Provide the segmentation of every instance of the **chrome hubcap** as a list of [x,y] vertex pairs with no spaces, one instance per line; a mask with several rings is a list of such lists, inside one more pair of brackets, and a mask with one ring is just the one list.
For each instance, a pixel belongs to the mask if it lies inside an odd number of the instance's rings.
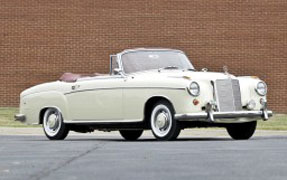
[[55,136],[59,131],[61,127],[61,121],[62,123],[61,114],[56,110],[52,109],[48,109],[45,113],[43,123],[44,129],[47,134],[52,137],[53,136]]
[[171,128],[172,124],[172,115],[168,107],[162,104],[160,104],[153,109],[151,117],[151,126],[152,130],[158,137],[162,137],[166,136],[169,132]]
[[55,129],[55,127],[57,123],[56,124],[57,120],[57,116],[55,114],[51,114],[48,119],[48,122],[47,123],[50,129]]
[[158,114],[156,118],[156,125],[157,125],[159,129],[164,129],[164,126],[165,128],[168,122],[168,115],[164,112],[162,112]]

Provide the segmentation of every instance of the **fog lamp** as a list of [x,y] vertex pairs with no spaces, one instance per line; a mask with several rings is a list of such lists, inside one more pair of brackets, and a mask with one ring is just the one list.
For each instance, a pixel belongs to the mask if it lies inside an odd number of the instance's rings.
[[264,105],[268,102],[263,98],[260,99],[260,104],[263,105]]
[[250,100],[247,105],[247,109],[249,110],[253,110],[256,106],[256,102],[254,100]]

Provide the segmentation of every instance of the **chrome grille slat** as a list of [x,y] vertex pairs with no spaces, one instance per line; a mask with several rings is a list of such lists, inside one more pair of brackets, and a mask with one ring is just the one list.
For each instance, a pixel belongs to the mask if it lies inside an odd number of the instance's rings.
[[234,80],[232,80],[233,94],[234,100],[235,110],[238,111],[242,110],[241,96],[240,87],[239,80],[232,79]]
[[218,79],[220,80],[216,80],[215,84],[216,94],[216,98],[218,105],[219,111],[223,111],[221,112],[228,111],[238,111],[242,110],[241,97],[239,81],[235,79]]

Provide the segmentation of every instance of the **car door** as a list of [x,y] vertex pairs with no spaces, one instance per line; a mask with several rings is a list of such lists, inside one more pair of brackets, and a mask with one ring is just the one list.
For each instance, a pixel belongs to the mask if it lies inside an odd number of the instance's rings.
[[114,121],[118,121],[123,119],[123,108],[122,104],[123,90],[122,86],[124,81],[124,77],[117,75],[116,75],[97,77],[85,80],[79,81],[71,85],[71,93],[66,94],[70,121],[86,121],[97,122]]

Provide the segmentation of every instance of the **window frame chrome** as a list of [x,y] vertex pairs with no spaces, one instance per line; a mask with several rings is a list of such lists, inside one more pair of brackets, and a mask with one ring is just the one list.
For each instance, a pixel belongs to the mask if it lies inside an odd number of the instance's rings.
[[129,74],[125,73],[122,61],[122,56],[128,53],[132,53],[144,51],[164,51],[175,52],[180,53],[186,56],[192,66],[193,66],[190,59],[188,57],[185,52],[184,52],[180,50],[175,49],[161,48],[137,48],[135,49],[127,49],[117,54],[117,61],[119,65],[119,67],[122,71],[122,75],[125,76],[129,76],[127,75]]
[[[115,54],[111,55],[110,56],[110,74],[111,76],[114,75],[113,73],[114,67],[113,69],[113,64],[112,61],[113,63],[113,58],[116,57],[116,62],[118,58],[117,59],[117,55],[113,55]],[[118,62],[117,61],[117,63],[118,63]]]

